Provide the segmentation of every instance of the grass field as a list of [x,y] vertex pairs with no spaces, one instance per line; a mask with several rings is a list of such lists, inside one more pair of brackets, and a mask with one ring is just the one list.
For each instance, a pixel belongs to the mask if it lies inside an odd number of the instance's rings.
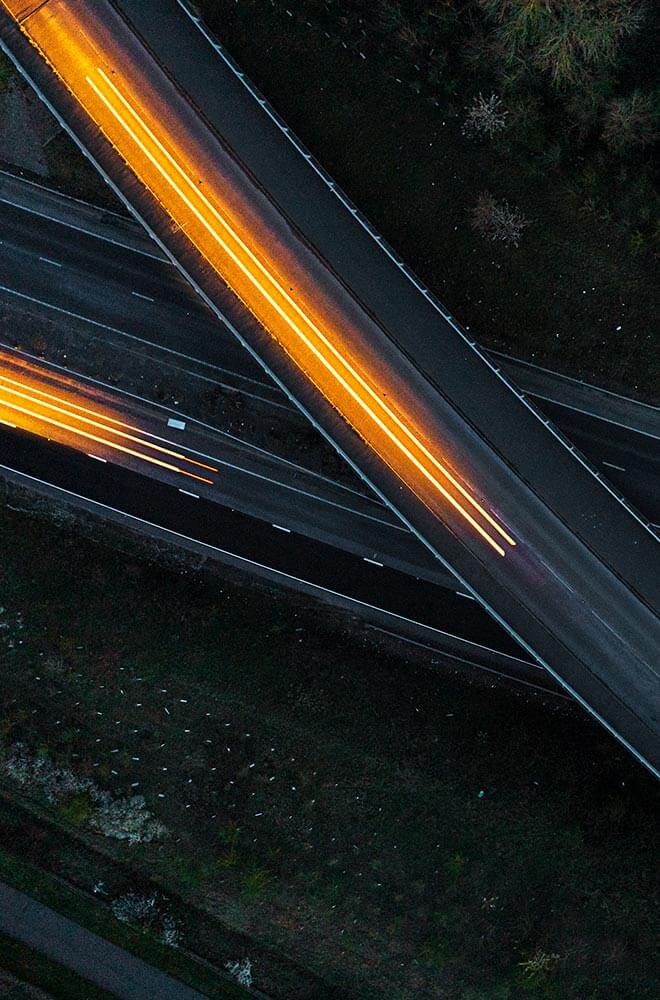
[[[445,672],[429,672],[360,640],[355,630],[287,596],[157,568],[5,508],[0,515],[1,671],[0,727],[5,745],[20,740],[121,795],[135,784],[172,835],[161,844],[130,847],[103,839],[104,851],[139,877],[155,877],[179,904],[184,930],[215,964],[237,957],[185,907],[203,908],[230,931],[254,939],[255,982],[279,997],[436,997],[451,1000],[540,997],[561,1000],[655,1000],[660,987],[654,962],[657,840],[656,786],[605,734],[583,718],[550,711],[540,703],[496,689],[469,686]],[[44,865],[88,890],[107,865],[90,861],[75,842],[43,836]],[[317,974],[330,986],[312,991],[277,981],[277,961],[260,955],[269,948]]]

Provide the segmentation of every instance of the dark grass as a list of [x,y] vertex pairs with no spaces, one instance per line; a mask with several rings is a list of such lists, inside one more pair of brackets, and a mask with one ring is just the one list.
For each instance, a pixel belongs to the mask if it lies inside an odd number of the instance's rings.
[[63,129],[49,142],[44,151],[48,170],[48,182],[49,186],[88,202],[122,215],[127,215],[127,209],[96,169]]
[[[640,179],[633,177],[618,197],[611,197],[611,221],[603,221],[601,207],[585,216],[585,207],[608,199],[601,179],[593,180],[588,169],[567,172],[540,165],[538,155],[515,146],[470,142],[459,134],[465,106],[484,83],[476,75],[470,80],[449,77],[439,82],[437,106],[410,86],[410,74],[397,84],[406,67],[392,66],[391,52],[370,51],[366,61],[325,35],[322,26],[342,34],[318,15],[319,4],[290,5],[262,0],[206,0],[199,4],[221,41],[289,124],[378,229],[480,342],[567,372],[652,397],[660,390],[656,317],[658,310],[657,262],[643,238],[637,242],[615,216]],[[517,250],[482,240],[470,228],[470,213],[483,189],[518,206],[531,221]]]
[[[358,633],[283,595],[168,573],[5,510],[0,523],[1,586],[7,622],[22,612],[21,646],[2,652],[4,740],[23,739],[122,794],[137,780],[150,805],[174,833],[162,847],[117,848],[188,900],[206,907],[232,929],[250,934],[313,970],[350,997],[484,997],[651,1000],[660,989],[653,960],[657,890],[656,786],[609,737],[582,717],[555,713],[534,699],[466,685],[446,671],[431,673],[363,642]],[[561,956],[545,975],[524,978],[520,965],[540,949]],[[75,867],[75,853],[62,844],[62,873]]]

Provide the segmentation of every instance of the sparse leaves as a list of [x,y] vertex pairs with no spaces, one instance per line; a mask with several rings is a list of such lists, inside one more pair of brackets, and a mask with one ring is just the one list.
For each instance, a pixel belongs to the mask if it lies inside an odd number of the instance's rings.
[[519,963],[524,980],[536,980],[547,975],[556,965],[560,960],[560,955],[555,953],[548,953],[542,949],[538,948],[534,954],[529,958]]
[[180,926],[178,922],[171,914],[164,911],[158,903],[156,894],[149,896],[132,893],[128,893],[113,900],[110,905],[115,918],[122,922],[153,933],[164,943],[174,948],[180,943],[181,935]]
[[87,821],[91,827],[108,837],[127,840],[131,843],[144,843],[163,838],[167,833],[167,828],[146,809],[145,798],[139,795],[116,799],[106,790],[100,789],[90,778],[81,778],[68,768],[57,767],[47,754],[33,753],[21,743],[15,743],[8,752],[0,756],[0,776],[6,776],[28,791],[38,790],[50,804],[59,805],[62,817],[77,822]]
[[505,200],[498,201],[493,195],[486,191],[481,193],[473,210],[471,222],[473,229],[480,235],[489,240],[502,242],[508,246],[518,246],[524,229],[531,223],[518,208],[512,206]]
[[473,100],[472,104],[466,108],[467,114],[461,130],[464,136],[471,139],[484,138],[490,139],[505,128],[506,124],[507,111],[503,109],[501,99],[494,93],[486,99],[480,92]]
[[252,970],[250,958],[245,958],[239,961],[229,961],[225,962],[225,967],[228,971],[229,975],[233,976],[236,980],[238,984],[249,989],[252,984]]
[[166,827],[146,809],[144,796],[136,795],[125,798],[105,800],[90,818],[90,825],[98,830],[105,836],[122,840],[127,840],[131,843],[146,843],[163,838],[167,832]]

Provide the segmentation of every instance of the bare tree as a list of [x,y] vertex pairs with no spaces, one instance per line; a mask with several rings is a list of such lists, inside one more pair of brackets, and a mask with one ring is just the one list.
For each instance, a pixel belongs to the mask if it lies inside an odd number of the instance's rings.
[[506,127],[507,111],[503,109],[501,99],[494,93],[486,99],[480,92],[473,100],[472,104],[466,108],[467,115],[461,130],[463,135],[468,138],[491,138]]
[[493,241],[500,241],[507,245],[518,246],[524,229],[530,222],[518,208],[513,207],[505,200],[499,201],[489,192],[485,191],[480,194],[476,205],[472,211],[471,225],[474,230],[482,236]]

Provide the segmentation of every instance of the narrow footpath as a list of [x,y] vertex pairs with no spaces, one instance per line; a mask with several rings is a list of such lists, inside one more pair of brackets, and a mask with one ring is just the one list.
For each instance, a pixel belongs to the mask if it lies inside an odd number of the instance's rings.
[[0,931],[19,940],[90,982],[125,1000],[205,1000],[203,995],[151,966],[123,949],[91,932],[5,883],[0,882]]

